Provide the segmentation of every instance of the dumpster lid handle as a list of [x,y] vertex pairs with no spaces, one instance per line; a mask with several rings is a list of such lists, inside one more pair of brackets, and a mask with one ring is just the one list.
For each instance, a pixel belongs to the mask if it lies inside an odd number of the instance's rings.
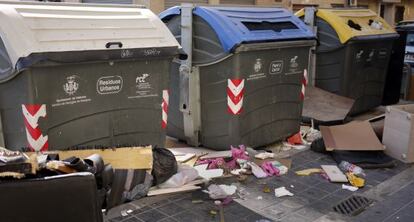
[[105,47],[109,49],[110,48],[112,47],[110,46],[116,45],[120,48],[124,47],[123,46],[123,43],[121,42],[109,42],[107,43],[106,43]]

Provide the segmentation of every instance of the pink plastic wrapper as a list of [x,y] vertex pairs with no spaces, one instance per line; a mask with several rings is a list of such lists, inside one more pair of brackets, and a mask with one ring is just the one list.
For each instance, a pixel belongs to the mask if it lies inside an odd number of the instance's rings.
[[273,166],[273,164],[269,161],[265,161],[267,162],[262,163],[261,167],[268,176],[274,176],[272,175],[279,176],[280,174],[280,170]]
[[246,150],[244,145],[239,145],[239,148],[231,146],[232,159],[231,160],[227,162],[222,158],[199,160],[196,165],[203,164],[209,164],[208,169],[214,169],[221,168],[221,166],[222,166],[231,170],[238,168],[238,165],[236,161],[237,159],[241,159],[248,160],[249,158],[246,154]]

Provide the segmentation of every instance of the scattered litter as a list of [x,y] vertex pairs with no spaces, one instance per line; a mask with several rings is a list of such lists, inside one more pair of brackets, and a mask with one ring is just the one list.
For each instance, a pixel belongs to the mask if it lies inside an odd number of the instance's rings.
[[183,153],[175,153],[173,152],[177,162],[182,163],[186,162],[195,157],[196,155],[191,153],[183,154],[185,153],[181,154]]
[[123,210],[120,212],[121,216],[125,217],[129,215],[128,214],[126,210]]
[[341,161],[339,165],[339,168],[345,172],[349,172],[354,174],[355,175],[359,177],[364,177],[366,176],[363,170],[363,169],[358,166],[353,164],[346,161]]
[[297,174],[295,175],[302,176],[308,176],[314,173],[322,173],[323,171],[322,169],[318,168],[311,168],[307,169],[294,172]]
[[232,152],[229,150],[225,151],[220,151],[208,153],[209,154],[200,157],[200,160],[210,159],[223,158],[228,158],[232,157]]
[[[311,142],[312,142],[318,139],[322,138],[322,135],[320,131],[315,129],[312,127],[310,128],[309,129],[309,130],[305,132],[305,137],[306,141]],[[313,124],[313,119],[312,122]]]
[[210,215],[215,216],[219,213],[215,210],[211,210],[209,211]]
[[265,172],[266,172],[268,176],[272,176],[274,175],[276,176],[280,176],[285,174],[288,172],[288,168],[280,163],[281,162],[275,161],[264,161],[261,166],[264,171]]
[[351,185],[352,185],[359,188],[364,187],[365,183],[365,180],[364,179],[357,176],[352,173],[346,173],[346,175]]
[[203,203],[204,201],[200,199],[196,200],[192,200],[192,203],[195,204]]
[[296,187],[294,185],[290,185],[291,189],[292,188]]
[[237,176],[247,172],[247,170],[245,169],[235,169],[230,172],[232,175],[236,175]]
[[287,151],[288,150],[292,148],[298,150],[303,150],[309,147],[309,145],[294,145],[290,144],[287,142],[283,142],[284,147],[282,148],[288,147]]
[[187,165],[179,165],[177,171],[177,173],[175,174],[166,181],[163,183],[158,185],[159,188],[168,188],[181,187],[190,182],[196,179],[199,175],[197,170]]
[[224,199],[222,201],[221,205],[224,206],[225,206],[229,204],[233,201],[233,198],[230,196],[229,196]]
[[265,178],[267,177],[267,173],[263,171],[263,169],[254,163],[252,162],[247,163],[249,164],[252,170],[253,175],[254,175],[258,178]]
[[279,174],[278,176],[286,174],[288,171],[288,167],[282,164],[281,162],[277,161],[271,161],[272,165],[279,170]]
[[280,188],[276,188],[275,191],[275,196],[277,197],[290,196],[294,196],[294,194],[289,191],[284,187],[278,187]]
[[241,169],[245,169],[249,168],[248,163],[247,165],[248,161],[249,160],[241,159],[237,159],[236,161],[238,165],[239,165]]
[[207,180],[209,180],[212,178],[221,177],[223,174],[224,173],[223,169],[207,169],[208,165],[209,164],[201,164],[203,165],[198,165],[193,168],[196,170],[197,170],[199,176]]
[[123,210],[120,212],[121,216],[125,217],[132,213],[134,211],[130,209],[125,209],[127,210]]
[[255,158],[263,160],[265,159],[274,158],[275,154],[274,156],[274,153],[266,152],[262,152],[257,154],[256,153]]
[[266,193],[270,193],[271,191],[270,187],[266,186],[263,188],[263,192]]
[[303,144],[302,137],[300,133],[301,132],[299,132],[295,134],[288,138],[287,137],[287,142],[291,145],[301,145]]
[[348,180],[347,178],[342,172],[336,165],[321,165],[321,167],[327,175],[328,176],[330,181],[333,182],[348,182]]
[[263,170],[267,175],[268,176],[279,175],[279,170],[273,166],[271,162],[264,162],[261,166],[261,167]]
[[263,198],[262,196],[259,196],[255,199],[260,200],[264,199]]
[[176,188],[172,188],[158,189],[150,189],[147,195],[148,196],[153,196],[165,194],[175,193],[191,191],[201,189],[201,187],[193,185],[187,185],[180,187]]
[[348,185],[342,184],[342,189],[348,190],[354,192],[358,190],[359,188],[354,186],[350,186]]
[[206,192],[205,190],[202,192],[208,193],[211,199],[216,199],[214,200],[220,199],[224,199],[236,193],[237,189],[237,187],[233,185],[221,185],[211,184],[208,188],[208,189]]

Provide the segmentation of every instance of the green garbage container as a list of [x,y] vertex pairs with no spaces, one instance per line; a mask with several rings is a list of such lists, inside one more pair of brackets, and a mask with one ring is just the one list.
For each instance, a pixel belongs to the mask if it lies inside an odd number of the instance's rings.
[[70,4],[58,4],[11,2],[0,2],[0,107],[2,134],[5,146],[10,149],[28,148],[35,150],[62,149],[72,147],[102,147],[150,145],[164,146],[165,132],[162,116],[163,112],[161,106],[167,95],[168,77],[171,63],[179,53],[179,44],[160,19],[149,10],[136,6],[113,6]]
[[315,35],[303,22],[286,9],[280,8],[236,7],[213,7],[199,6],[193,7],[172,7],[159,15],[179,41],[186,52],[192,55],[192,60],[175,65],[171,73],[169,119],[167,130],[168,135],[188,142],[193,145],[200,145],[219,150],[230,149],[230,145],[244,144],[255,148],[267,145],[287,137],[299,131],[303,101],[303,97],[311,47],[315,45]]
[[[386,76],[394,39],[398,38],[398,34],[381,18],[376,14],[368,9],[317,9],[316,16],[316,22],[318,42],[316,53],[315,84],[318,87],[330,92],[355,99],[354,105],[349,114],[353,115],[364,112],[381,105]],[[304,9],[296,13],[297,16],[304,17]]]

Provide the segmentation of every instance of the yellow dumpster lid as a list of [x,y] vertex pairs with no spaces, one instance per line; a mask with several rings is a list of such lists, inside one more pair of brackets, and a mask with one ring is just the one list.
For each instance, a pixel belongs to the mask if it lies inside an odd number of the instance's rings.
[[[341,43],[345,43],[352,38],[359,36],[375,35],[388,34],[392,34],[396,33],[394,29],[383,19],[376,14],[372,11],[368,9],[318,9],[316,16],[324,20],[334,28],[338,35]],[[299,10],[295,15],[299,17],[304,16],[304,9]]]

